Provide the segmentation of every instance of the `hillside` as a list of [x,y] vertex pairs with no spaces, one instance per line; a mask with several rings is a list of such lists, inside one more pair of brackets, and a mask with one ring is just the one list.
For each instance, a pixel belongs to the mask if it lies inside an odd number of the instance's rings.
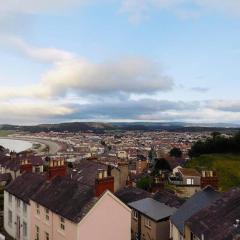
[[199,169],[212,169],[217,171],[219,178],[220,190],[224,191],[229,189],[232,187],[236,186],[240,186],[240,154],[211,154],[207,155],[202,155],[198,157],[194,158],[188,162],[186,166],[189,167]]
[[129,122],[121,123],[112,123],[90,122],[67,122],[69,123],[49,124],[43,124],[30,126],[8,125],[0,125],[0,130],[5,131],[15,131],[32,132],[32,133],[45,131],[44,132],[54,131],[59,132],[69,131],[67,132],[91,131],[99,133],[106,131],[160,131],[167,130],[165,131],[184,132],[191,132],[210,131],[208,132],[215,131],[236,131],[238,128],[231,128],[219,127],[217,124],[216,127],[211,126],[198,126],[190,125],[186,123],[176,122],[139,122],[127,123]]

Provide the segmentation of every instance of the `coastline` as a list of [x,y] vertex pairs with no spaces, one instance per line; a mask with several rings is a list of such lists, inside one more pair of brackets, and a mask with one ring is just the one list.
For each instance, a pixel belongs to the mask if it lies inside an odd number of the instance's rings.
[[[32,147],[29,149],[27,150],[34,150],[39,154],[46,153],[46,152],[51,155],[53,155],[62,150],[63,148],[62,144],[57,142],[52,141],[47,139],[35,138],[28,137],[22,136],[23,137],[19,136],[15,137],[16,136],[8,136],[6,137],[0,137],[0,139],[4,139],[19,140],[30,142],[32,143]],[[42,145],[37,149],[34,149],[34,144],[38,144]],[[48,147],[48,151],[47,149]]]

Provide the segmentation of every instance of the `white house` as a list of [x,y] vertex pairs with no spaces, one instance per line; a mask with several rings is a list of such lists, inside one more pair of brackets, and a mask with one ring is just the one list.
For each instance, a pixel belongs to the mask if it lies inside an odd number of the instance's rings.
[[37,191],[40,186],[41,186],[46,179],[42,176],[37,174],[31,173],[26,173],[18,177],[11,183],[5,188],[4,195],[4,227],[6,231],[9,235],[15,239],[20,240],[30,240],[30,208],[29,199],[32,194]]

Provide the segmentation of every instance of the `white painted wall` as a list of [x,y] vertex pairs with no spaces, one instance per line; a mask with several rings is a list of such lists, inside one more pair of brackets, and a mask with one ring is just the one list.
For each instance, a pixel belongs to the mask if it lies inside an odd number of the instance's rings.
[[[23,202],[24,201],[20,200],[20,206],[18,209],[17,204],[17,199],[15,196],[11,195],[12,197],[12,202],[9,202],[9,193],[6,191],[4,191],[4,227],[7,233],[14,238],[16,237],[17,228],[17,224],[15,224],[17,221],[17,216],[21,217],[20,218],[20,239],[17,240],[31,240],[30,237],[30,205],[26,204],[26,213],[23,209]],[[9,210],[12,211],[12,222],[11,226],[9,225],[8,218],[8,212]],[[27,226],[27,235],[25,236],[23,236],[23,222],[26,222]]]

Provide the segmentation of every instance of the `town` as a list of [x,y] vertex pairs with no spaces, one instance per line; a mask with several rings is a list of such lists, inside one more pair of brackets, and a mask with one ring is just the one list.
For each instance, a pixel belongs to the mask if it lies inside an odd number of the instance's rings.
[[[193,146],[200,141],[204,142],[213,137],[214,133],[206,131],[200,132],[136,131],[96,133],[92,132],[52,132],[24,133],[15,132],[8,139],[28,140],[33,143],[31,148],[21,152],[14,152],[2,147],[0,158],[0,179],[2,196],[1,201],[1,229],[3,239],[33,240],[78,240],[82,239],[127,240],[176,240],[239,239],[240,233],[240,188],[234,186],[226,190],[221,184],[219,177],[220,172],[213,168],[191,168],[192,157],[189,153]],[[217,135],[227,139],[234,136],[233,132],[226,131]]]

